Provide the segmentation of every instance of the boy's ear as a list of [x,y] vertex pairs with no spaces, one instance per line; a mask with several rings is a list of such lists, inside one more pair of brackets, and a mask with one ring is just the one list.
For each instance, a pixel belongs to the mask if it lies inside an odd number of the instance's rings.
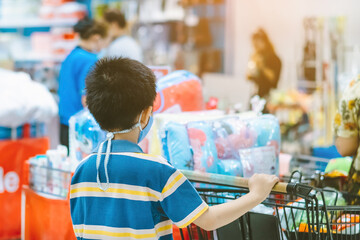
[[151,106],[147,108],[143,111],[141,122],[142,128],[146,127],[147,123],[148,123],[149,119],[152,114],[153,107]]

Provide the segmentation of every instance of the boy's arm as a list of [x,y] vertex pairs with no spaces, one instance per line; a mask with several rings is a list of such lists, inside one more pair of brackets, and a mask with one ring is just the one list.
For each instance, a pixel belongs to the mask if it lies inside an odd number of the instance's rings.
[[214,230],[226,225],[234,221],[240,217],[244,214],[252,209],[266,199],[266,198],[270,193],[273,187],[279,180],[276,176],[272,176],[263,174],[255,174],[249,181],[249,186],[250,192],[242,197],[237,199],[223,204],[212,206],[198,218],[193,222],[198,226],[208,231]]

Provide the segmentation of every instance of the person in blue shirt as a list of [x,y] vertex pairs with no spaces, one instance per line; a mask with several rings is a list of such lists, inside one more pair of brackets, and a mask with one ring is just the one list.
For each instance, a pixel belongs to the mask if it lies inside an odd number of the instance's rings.
[[138,144],[147,134],[153,124],[152,108],[156,93],[155,76],[151,70],[139,62],[126,58],[103,58],[98,61],[93,69],[86,78],[86,97],[88,108],[103,130],[108,132],[107,139],[99,146],[98,150],[83,160],[76,170],[72,179],[70,193],[70,203],[73,228],[77,239],[149,239],[172,240],[172,223],[183,228],[193,223],[206,230],[213,230],[230,223],[266,199],[274,184],[278,181],[278,177],[261,174],[253,176],[249,181],[250,192],[239,199],[215,206],[208,206],[202,199],[192,185],[181,172],[168,163],[168,161],[159,156],[144,154]]
[[84,18],[77,23],[74,27],[74,31],[78,33],[80,37],[80,40],[78,45],[66,58],[62,64],[59,76],[59,104],[60,126],[60,143],[68,147],[69,143],[69,137],[68,133],[69,129],[69,120],[71,116],[82,110],[85,104],[84,99],[85,78],[91,68],[98,59],[97,54],[105,46],[107,34],[106,26],[88,18]]

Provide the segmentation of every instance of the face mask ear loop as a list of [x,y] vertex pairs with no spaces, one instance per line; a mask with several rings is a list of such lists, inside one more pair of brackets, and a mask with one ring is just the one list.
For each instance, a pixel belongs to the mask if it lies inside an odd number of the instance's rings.
[[138,123],[140,131],[140,133],[143,129],[141,125],[141,120],[143,112],[144,111],[142,111],[139,118]]
[[106,191],[109,187],[109,179],[107,166],[109,161],[111,146],[111,141],[114,136],[114,134],[112,133],[108,133],[107,136],[107,146],[104,163],[104,167],[106,179],[106,184],[104,188],[102,187],[99,175],[99,170],[101,158],[101,152],[103,148],[103,145],[105,141],[101,143],[100,147],[99,148],[96,162],[97,172],[97,182],[98,186],[101,190]]
[[97,178],[97,182],[98,186],[101,190],[104,190],[101,185],[101,182],[99,176],[99,168],[101,159],[101,155],[103,147],[105,141],[101,143],[98,150],[96,161]]
[[140,128],[140,132],[143,130],[141,126],[141,122],[142,114],[144,112],[141,112],[138,123],[135,125],[130,129],[125,130],[117,132],[109,132],[107,135],[107,146],[104,163],[104,167],[106,180],[106,183],[104,188],[102,187],[99,175],[99,170],[101,159],[101,155],[103,147],[105,141],[101,143],[98,150],[96,162],[97,174],[97,182],[98,186],[101,190],[106,191],[109,187],[109,181],[108,170],[107,168],[109,160],[111,148],[111,141],[114,137],[114,134],[121,133],[127,133],[131,131],[135,128],[138,127]]
[[106,191],[109,187],[109,183],[108,168],[107,170],[110,155],[111,145],[111,140],[113,139],[114,135],[113,133],[109,133],[111,134],[107,134],[109,135],[107,147],[106,152],[104,164],[106,180],[106,185],[104,191]]

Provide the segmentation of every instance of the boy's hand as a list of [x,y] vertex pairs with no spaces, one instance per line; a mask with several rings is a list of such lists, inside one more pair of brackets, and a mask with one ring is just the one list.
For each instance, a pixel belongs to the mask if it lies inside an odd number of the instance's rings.
[[248,185],[249,183],[249,186],[250,194],[254,195],[254,197],[259,199],[259,201],[263,201],[267,198],[275,184],[279,181],[278,177],[274,175],[260,174],[254,174],[249,180]]
[[195,224],[204,229],[209,231],[214,230],[232,222],[237,219],[244,214],[252,209],[267,198],[273,187],[279,180],[276,176],[272,175],[260,174],[256,174],[248,180],[248,185],[251,192],[233,201],[230,201],[226,203],[212,206],[199,217],[194,221]]

